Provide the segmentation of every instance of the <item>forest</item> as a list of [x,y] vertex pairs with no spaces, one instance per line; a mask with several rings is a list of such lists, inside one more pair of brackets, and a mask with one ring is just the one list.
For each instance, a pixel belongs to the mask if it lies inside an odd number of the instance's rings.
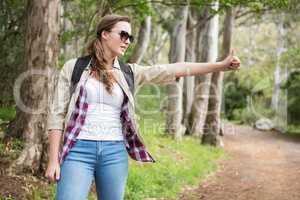
[[[25,199],[54,199],[56,191],[56,183],[52,183],[45,177],[48,155],[47,111],[51,102],[60,71],[67,61],[87,54],[87,46],[96,36],[96,26],[105,15],[114,14],[128,16],[131,20],[132,35],[136,38],[121,59],[124,63],[135,63],[146,67],[169,63],[192,62],[205,62],[212,63],[223,60],[232,48],[241,61],[240,69],[235,71],[215,72],[197,76],[188,76],[176,79],[175,83],[164,85],[149,84],[134,89],[135,116],[147,146],[157,161],[153,164],[144,164],[129,160],[129,173],[125,193],[125,200],[184,199],[182,200],[245,199],[300,199],[299,169],[300,137],[300,48],[300,2],[295,0],[98,0],[1,0],[0,5],[0,72],[0,97],[0,200]],[[94,182],[88,199],[97,199]]]

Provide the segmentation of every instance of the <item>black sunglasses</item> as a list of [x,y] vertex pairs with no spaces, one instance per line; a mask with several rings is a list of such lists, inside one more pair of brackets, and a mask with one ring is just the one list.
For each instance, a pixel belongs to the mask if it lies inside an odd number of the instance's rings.
[[[130,43],[134,42],[134,36],[130,35],[129,33],[125,31],[122,31],[117,34],[119,34],[121,39],[123,42],[127,41],[128,38],[130,42]],[[109,31],[112,32],[114,31]]]

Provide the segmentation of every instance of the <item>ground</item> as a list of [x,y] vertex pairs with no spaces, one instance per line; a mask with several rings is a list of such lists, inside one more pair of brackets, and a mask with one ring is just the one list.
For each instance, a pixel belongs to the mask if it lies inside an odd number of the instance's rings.
[[186,190],[179,197],[180,200],[269,200],[300,200],[300,135],[291,136],[276,132],[262,132],[246,126],[239,126],[227,125],[225,130],[224,143],[225,150],[229,156],[229,159],[221,161],[219,169],[216,173],[211,175],[195,189]]

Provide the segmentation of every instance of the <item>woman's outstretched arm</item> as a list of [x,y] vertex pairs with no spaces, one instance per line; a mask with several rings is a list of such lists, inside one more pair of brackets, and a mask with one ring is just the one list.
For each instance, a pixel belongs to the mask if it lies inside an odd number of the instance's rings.
[[231,50],[229,54],[223,61],[211,63],[206,63],[186,62],[182,62],[169,64],[166,66],[172,70],[170,71],[174,71],[177,78],[178,77],[189,76],[205,74],[207,73],[214,72],[222,71],[235,70],[239,69],[240,65],[240,61],[238,57],[234,56],[234,50]]
[[151,66],[140,66],[136,64],[130,64],[134,75],[134,79],[135,87],[136,89],[139,85],[148,84],[166,84],[171,83],[177,79],[175,78],[186,76],[199,75],[208,73],[212,72],[232,70],[237,70],[240,65],[240,61],[238,57],[234,56],[234,52],[232,49],[230,53],[222,62],[208,63],[184,62],[168,64],[159,64]]

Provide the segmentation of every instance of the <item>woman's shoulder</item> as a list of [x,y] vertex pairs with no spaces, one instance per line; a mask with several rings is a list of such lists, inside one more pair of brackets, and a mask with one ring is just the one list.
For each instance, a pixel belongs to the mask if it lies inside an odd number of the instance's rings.
[[71,75],[74,69],[74,68],[77,58],[72,58],[68,60],[64,63],[64,64],[62,68],[60,70],[60,76],[64,77],[69,80],[70,80]]
[[69,69],[73,69],[77,60],[77,58],[72,58],[68,60],[67,60],[64,64],[62,68],[63,69],[68,70]]
[[77,58],[72,58],[66,61],[61,69],[61,73],[63,73],[67,75],[70,75],[73,71],[75,64],[77,60]]

